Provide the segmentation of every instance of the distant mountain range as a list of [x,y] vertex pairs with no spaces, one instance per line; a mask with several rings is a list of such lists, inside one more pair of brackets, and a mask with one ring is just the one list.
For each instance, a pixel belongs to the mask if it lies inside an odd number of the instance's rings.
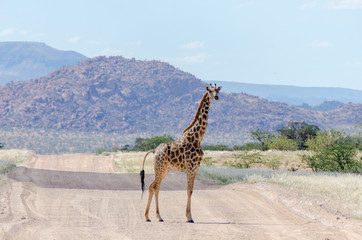
[[53,70],[64,66],[77,64],[80,61],[86,59],[86,56],[73,51],[61,51],[48,46],[44,43],[30,42],[0,42],[0,86],[10,82],[25,81],[32,79],[38,78],[50,73]]
[[[88,57],[73,51],[63,51],[55,49],[43,43],[33,42],[0,42],[0,86],[11,82],[26,81],[42,77],[54,70],[66,66],[75,65]],[[323,88],[301,87],[277,85],[270,85],[230,82],[224,81],[212,81],[224,86],[223,91],[237,93],[241,92],[260,97],[272,101],[282,102],[308,109],[326,111],[338,108],[343,103],[353,102],[362,104],[362,91],[342,88]]]
[[[166,63],[158,61],[143,61],[118,57],[97,57],[84,60],[76,65],[63,67],[53,71],[46,76],[28,81],[11,83],[0,87],[0,127],[45,128],[49,129],[103,132],[123,134],[137,134],[144,135],[167,134],[178,135],[192,121],[200,100],[205,91],[206,83],[188,73],[182,71]],[[209,124],[206,136],[211,142],[231,144],[239,142],[248,137],[249,131],[258,128],[271,130],[279,128],[291,121],[305,121],[310,124],[315,124],[322,128],[338,128],[349,129],[361,121],[362,111],[362,104],[346,104],[334,110],[323,112],[304,109],[277,102],[272,102],[244,93],[228,93],[223,90],[228,86],[223,85],[219,102],[213,102],[210,111]]]
[[301,105],[306,104],[314,106],[320,105],[327,101],[329,105],[335,104],[333,105],[337,108],[336,102],[349,103],[349,102],[362,104],[362,90],[356,90],[344,88],[313,87],[302,87],[279,85],[256,84],[221,81],[213,81],[222,85],[225,92],[231,92],[238,93],[242,92],[260,97],[272,101],[283,102],[292,105]]

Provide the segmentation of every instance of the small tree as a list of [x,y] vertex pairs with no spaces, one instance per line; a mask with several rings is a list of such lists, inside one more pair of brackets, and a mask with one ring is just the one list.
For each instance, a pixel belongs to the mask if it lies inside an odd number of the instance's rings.
[[239,154],[234,154],[231,156],[235,159],[233,161],[229,161],[225,162],[224,163],[223,165],[228,167],[243,168],[249,168],[253,165],[262,163],[261,156],[262,155],[258,152],[250,152],[244,151]]
[[297,142],[299,147],[299,150],[305,149],[305,143],[308,139],[313,137],[317,135],[317,134],[320,130],[318,126],[308,124],[303,121],[304,122],[290,122],[285,126],[277,131],[281,134],[280,135]]
[[274,135],[268,131],[264,130],[262,130],[258,128],[256,131],[250,131],[250,136],[251,134],[252,139],[256,140],[261,146],[261,148],[263,151],[268,150],[268,146],[266,144],[267,141],[271,139]]
[[3,142],[2,144],[0,141],[0,149],[4,148]]
[[131,145],[127,144],[123,146],[122,146],[120,150],[123,151],[127,152],[130,151],[130,146]]

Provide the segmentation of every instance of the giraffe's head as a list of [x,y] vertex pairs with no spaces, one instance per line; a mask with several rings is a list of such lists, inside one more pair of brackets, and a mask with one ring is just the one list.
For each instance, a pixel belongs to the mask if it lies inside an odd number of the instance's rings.
[[222,86],[217,87],[216,85],[216,83],[213,87],[211,83],[210,86],[207,86],[206,89],[208,91],[209,95],[211,98],[211,99],[215,99],[217,101],[219,99],[218,94],[222,87]]

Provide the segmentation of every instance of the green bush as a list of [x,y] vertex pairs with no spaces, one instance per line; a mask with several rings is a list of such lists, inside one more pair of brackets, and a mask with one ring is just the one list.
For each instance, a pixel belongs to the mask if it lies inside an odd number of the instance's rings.
[[110,153],[111,151],[107,149],[103,148],[98,148],[96,151],[96,155],[102,155],[100,154],[106,155],[110,155]]
[[278,170],[281,164],[280,160],[278,159],[271,159],[269,160],[261,162],[264,163],[262,164],[269,168],[273,170]]
[[136,138],[135,143],[134,149],[132,150],[139,151],[148,151],[156,148],[162,143],[166,143],[174,141],[174,139],[172,136],[168,135],[163,135],[159,136],[155,136],[150,138]]
[[303,155],[302,160],[315,172],[322,171],[343,172],[347,172],[361,174],[362,172],[362,159],[359,160],[356,158],[357,152],[352,140],[350,137],[344,137],[335,141],[331,144],[327,144],[325,147],[320,150],[318,150],[316,154],[308,155]]
[[242,153],[238,154],[234,154],[231,156],[235,159],[232,161],[228,161],[226,163],[225,161],[223,165],[228,167],[243,168],[250,168],[252,165],[262,163],[261,156],[262,155],[258,152],[251,152],[243,151]]
[[282,136],[277,136],[279,137],[273,137],[266,142],[267,147],[270,149],[278,150],[283,151],[294,151],[298,150],[298,143],[295,141],[291,139],[286,138]]
[[313,138],[309,138],[306,142],[307,149],[318,153],[321,152],[330,147],[338,140],[342,138],[346,135],[343,131],[331,130],[327,131],[321,132],[314,137]]
[[0,175],[8,173],[12,168],[16,167],[16,164],[13,162],[8,160],[4,160],[0,159]]

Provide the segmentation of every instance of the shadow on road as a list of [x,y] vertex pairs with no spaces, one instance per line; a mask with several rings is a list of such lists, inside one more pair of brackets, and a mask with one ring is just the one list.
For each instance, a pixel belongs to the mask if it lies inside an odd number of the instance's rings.
[[[16,167],[6,176],[9,178],[21,182],[30,182],[40,187],[49,188],[81,189],[106,190],[137,190],[141,191],[140,177],[139,174],[127,174],[80,172],[59,171],[49,170],[35,169],[23,167]],[[161,185],[161,190],[186,190],[186,174],[179,172],[170,172],[166,178],[163,181]],[[145,180],[147,188],[154,178],[154,174],[147,174]],[[207,186],[199,182],[195,182],[195,189],[206,189]]]

